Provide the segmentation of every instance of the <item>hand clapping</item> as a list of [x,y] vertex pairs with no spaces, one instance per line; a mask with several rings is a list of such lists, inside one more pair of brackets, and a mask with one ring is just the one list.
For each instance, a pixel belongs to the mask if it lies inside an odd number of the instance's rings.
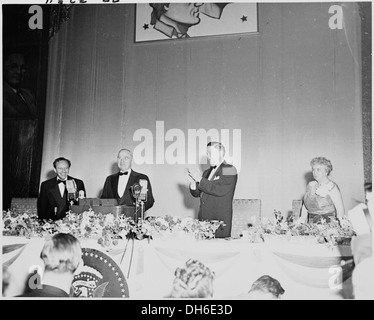
[[194,169],[188,169],[187,167],[186,171],[187,173],[189,178],[193,180],[193,182],[198,182],[200,181],[202,177],[200,172],[198,170]]

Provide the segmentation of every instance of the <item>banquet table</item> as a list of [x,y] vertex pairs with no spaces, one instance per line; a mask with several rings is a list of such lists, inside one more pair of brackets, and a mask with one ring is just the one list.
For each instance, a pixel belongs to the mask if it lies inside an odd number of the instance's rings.
[[[215,273],[214,286],[214,299],[244,299],[252,283],[261,276],[266,274],[278,279],[285,290],[282,299],[313,300],[349,299],[353,298],[352,290],[351,275],[354,265],[350,246],[338,246],[328,247],[323,244],[304,242],[295,242],[275,237],[264,243],[251,243],[246,239],[220,239],[202,240],[177,238],[173,238],[150,240],[119,240],[118,245],[108,248],[104,248],[94,239],[81,239],[82,248],[92,248],[104,252],[112,258],[122,271],[128,286],[130,299],[162,299],[167,297],[171,290],[175,269],[184,265],[187,260],[191,258],[200,260]],[[10,285],[6,293],[6,297],[13,297],[22,293],[31,269],[36,266],[44,267],[39,255],[44,243],[44,238],[31,238],[2,236],[2,246],[19,244],[19,248],[10,252],[3,253],[3,264],[7,264],[11,280]]]

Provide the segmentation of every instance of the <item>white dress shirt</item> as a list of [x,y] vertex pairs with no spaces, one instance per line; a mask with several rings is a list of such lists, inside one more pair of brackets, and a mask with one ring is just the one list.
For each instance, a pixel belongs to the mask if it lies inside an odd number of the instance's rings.
[[220,167],[223,162],[223,160],[219,165],[215,166],[217,167],[213,169],[212,170],[209,175],[208,180],[211,180],[213,177],[218,168]]
[[[66,188],[66,185],[62,183],[58,183],[58,185],[62,199],[64,197],[64,193]],[[62,180],[63,179],[57,178],[58,180]],[[64,180],[65,182],[67,181],[65,180]]]
[[120,197],[122,197],[125,191],[125,189],[127,185],[129,177],[131,173],[131,169],[127,170],[128,174],[126,175],[121,175],[119,176],[118,187],[117,191]]

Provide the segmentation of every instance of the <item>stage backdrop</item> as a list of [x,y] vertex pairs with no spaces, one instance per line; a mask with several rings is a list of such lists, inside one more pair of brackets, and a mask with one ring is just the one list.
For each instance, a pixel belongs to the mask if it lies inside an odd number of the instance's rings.
[[150,176],[156,203],[149,213],[162,215],[195,216],[200,202],[189,195],[185,173],[185,167],[207,167],[196,163],[204,157],[204,134],[219,135],[228,147],[228,153],[240,171],[235,198],[262,199],[262,216],[270,216],[275,208],[285,213],[291,209],[293,199],[300,199],[311,176],[310,161],[314,156],[324,156],[331,160],[334,168],[330,177],[341,187],[346,209],[352,208],[356,200],[363,200],[363,162],[361,117],[360,22],[357,4],[345,3],[339,6],[343,14],[342,29],[331,29],[336,11],[328,11],[333,3],[260,3],[258,7],[259,34],[230,35],[201,38],[135,43],[135,4],[97,5],[75,5],[71,10],[71,17],[50,41],[50,54],[46,122],[41,181],[51,176],[52,162],[56,157],[63,156],[72,159],[71,175],[83,179],[89,197],[100,197],[106,176],[117,171],[116,158],[119,149],[125,147],[135,150],[134,169]]

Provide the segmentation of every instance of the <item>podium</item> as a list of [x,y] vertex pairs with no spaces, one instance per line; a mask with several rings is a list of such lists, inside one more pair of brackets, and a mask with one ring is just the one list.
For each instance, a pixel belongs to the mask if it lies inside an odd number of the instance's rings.
[[133,218],[135,218],[135,206],[122,205],[118,205],[117,199],[110,199],[88,198],[79,199],[78,205],[74,205],[70,206],[71,211],[75,213],[81,213],[90,209],[92,209],[97,215],[98,213],[107,214],[112,213],[114,216],[123,215]]

